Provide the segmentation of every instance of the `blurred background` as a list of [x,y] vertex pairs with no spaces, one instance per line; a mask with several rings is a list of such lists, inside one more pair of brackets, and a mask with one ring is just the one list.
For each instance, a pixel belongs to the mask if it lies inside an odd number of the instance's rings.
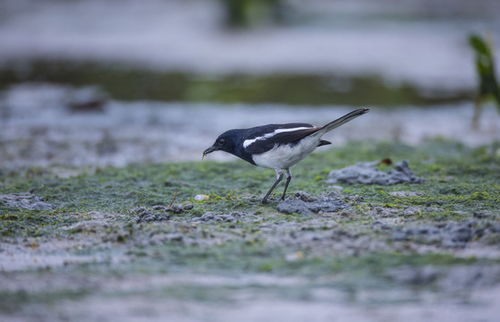
[[[470,128],[478,82],[473,52],[468,42],[469,34],[476,33],[486,37],[496,52],[500,52],[500,1],[496,0],[306,0],[0,0],[0,165],[9,168],[32,166],[119,166],[139,162],[158,162],[199,159],[203,150],[224,130],[267,123],[308,122],[320,125],[358,107],[370,107],[371,113],[329,135],[329,139],[338,145],[349,140],[368,139],[395,140],[415,145],[428,138],[439,137],[477,145],[500,139],[500,120],[493,104],[485,104],[477,129]],[[213,159],[226,160],[232,156],[214,154]]]

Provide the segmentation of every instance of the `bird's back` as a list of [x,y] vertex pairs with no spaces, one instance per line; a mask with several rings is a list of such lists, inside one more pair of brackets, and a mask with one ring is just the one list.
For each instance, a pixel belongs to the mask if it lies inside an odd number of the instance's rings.
[[270,134],[278,130],[285,130],[299,128],[313,128],[314,126],[310,124],[306,123],[287,123],[283,124],[269,124],[240,130],[245,132],[245,138],[248,139],[252,138],[259,137],[266,134]]

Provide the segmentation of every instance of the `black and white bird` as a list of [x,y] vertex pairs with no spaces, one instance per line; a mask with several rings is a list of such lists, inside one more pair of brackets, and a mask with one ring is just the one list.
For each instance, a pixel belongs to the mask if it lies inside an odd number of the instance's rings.
[[274,169],[276,173],[276,180],[262,200],[262,203],[267,203],[269,197],[272,192],[281,181],[285,172],[287,177],[284,190],[281,199],[284,200],[288,186],[292,178],[290,168],[303,159],[317,147],[330,144],[331,142],[320,139],[323,135],[332,130],[369,111],[370,110],[365,108],[355,110],[321,127],[316,127],[310,124],[304,123],[271,124],[244,129],[235,129],[229,130],[221,134],[216,140],[214,144],[203,152],[203,157],[212,152],[220,150],[234,155],[254,165]]

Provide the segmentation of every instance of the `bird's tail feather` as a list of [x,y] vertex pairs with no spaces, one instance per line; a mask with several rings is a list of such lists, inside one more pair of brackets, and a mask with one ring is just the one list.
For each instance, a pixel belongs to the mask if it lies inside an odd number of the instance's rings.
[[363,109],[358,109],[351,112],[327,124],[322,127],[318,132],[321,136],[322,135],[346,123],[359,116],[364,114],[368,112],[370,110],[367,108],[361,108]]

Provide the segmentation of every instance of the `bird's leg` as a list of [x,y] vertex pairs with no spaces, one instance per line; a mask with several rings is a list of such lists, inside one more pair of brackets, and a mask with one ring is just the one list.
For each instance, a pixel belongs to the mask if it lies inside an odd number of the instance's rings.
[[292,178],[291,173],[289,169],[285,169],[287,176],[287,177],[286,181],[285,186],[282,197],[281,196],[281,200],[285,200],[286,192],[289,184]]
[[280,170],[276,170],[275,169],[277,178],[276,180],[272,186],[266,194],[262,200],[262,204],[266,204],[268,202],[268,198],[277,185],[279,184],[283,177],[283,172]]

